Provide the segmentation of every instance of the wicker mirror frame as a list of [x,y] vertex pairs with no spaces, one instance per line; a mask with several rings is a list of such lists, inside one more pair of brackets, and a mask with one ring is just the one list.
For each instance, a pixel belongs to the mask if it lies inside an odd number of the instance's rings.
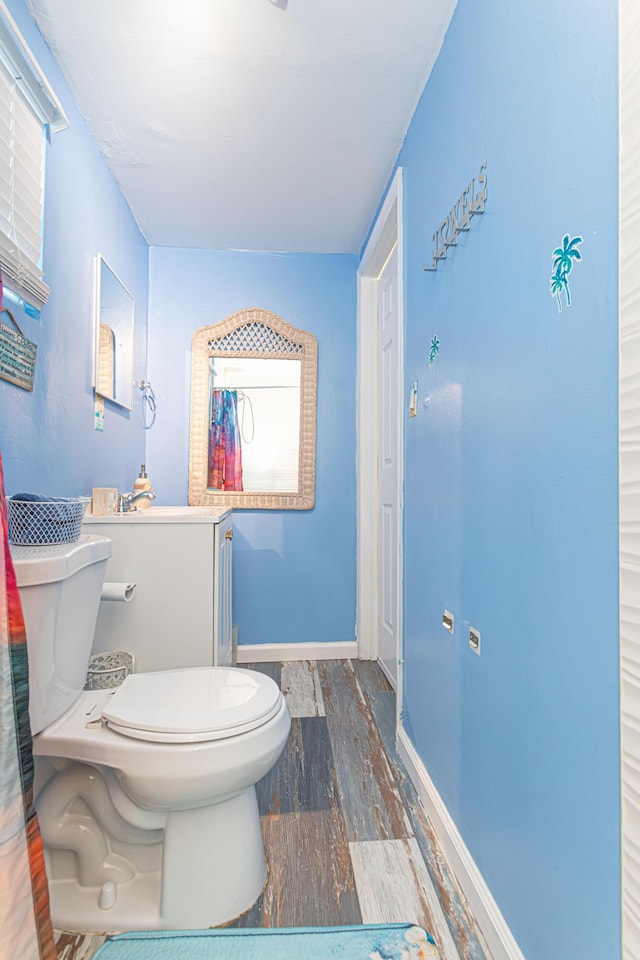
[[[234,313],[221,322],[201,327],[195,331],[192,341],[192,360],[188,505],[228,505],[234,508],[251,509],[307,510],[313,508],[315,500],[317,361],[317,341],[313,334],[296,328],[272,312],[259,308],[248,308]],[[300,432],[298,493],[217,491],[208,487],[210,362],[211,357],[235,357],[269,359],[289,359],[301,361]]]

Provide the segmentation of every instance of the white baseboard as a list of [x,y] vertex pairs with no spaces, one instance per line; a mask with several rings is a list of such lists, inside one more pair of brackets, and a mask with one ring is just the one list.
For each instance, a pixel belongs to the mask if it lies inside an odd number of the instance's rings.
[[353,659],[358,657],[357,641],[343,642],[311,643],[256,644],[238,645],[238,663],[315,660],[332,659]]
[[399,754],[405,765],[440,842],[446,857],[470,906],[473,915],[486,941],[494,960],[526,960],[499,909],[484,879],[465,844],[455,824],[416,750],[404,729],[399,727],[397,745]]

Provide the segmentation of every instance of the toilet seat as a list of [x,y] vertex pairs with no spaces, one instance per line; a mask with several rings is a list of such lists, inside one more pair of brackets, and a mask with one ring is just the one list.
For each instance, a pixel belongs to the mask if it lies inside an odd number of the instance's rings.
[[136,739],[164,743],[192,743],[224,739],[252,730],[269,721],[279,711],[283,696],[272,679],[256,671],[239,668],[198,667],[194,668],[129,675],[102,710],[102,718],[114,732]]

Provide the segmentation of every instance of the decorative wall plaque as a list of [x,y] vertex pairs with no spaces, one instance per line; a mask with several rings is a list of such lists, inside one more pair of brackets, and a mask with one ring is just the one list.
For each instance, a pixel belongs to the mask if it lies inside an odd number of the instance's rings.
[[550,293],[557,300],[558,312],[562,312],[562,302],[561,297],[564,292],[567,307],[571,305],[571,300],[568,276],[571,271],[574,261],[580,261],[582,257],[577,245],[583,243],[583,238],[578,236],[570,239],[570,234],[564,234],[562,246],[555,249],[552,256],[553,273],[550,279]]
[[7,308],[2,308],[1,314],[7,314],[15,326],[15,330],[0,320],[0,378],[28,391],[33,391],[36,361],[37,345],[24,336],[11,311]]

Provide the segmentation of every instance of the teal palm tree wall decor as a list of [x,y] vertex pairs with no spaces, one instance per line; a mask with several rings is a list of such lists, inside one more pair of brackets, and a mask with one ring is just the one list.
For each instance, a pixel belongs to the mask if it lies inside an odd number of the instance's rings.
[[574,262],[582,259],[577,245],[583,242],[583,237],[575,237],[571,239],[567,233],[563,238],[562,246],[557,248],[553,252],[553,271],[550,281],[550,293],[557,301],[559,313],[562,311],[562,295],[564,291],[567,306],[571,305],[571,299],[568,278]]
[[440,343],[439,339],[435,336],[431,340],[430,346],[430,350],[428,362],[429,366],[433,365],[438,354],[439,353]]

